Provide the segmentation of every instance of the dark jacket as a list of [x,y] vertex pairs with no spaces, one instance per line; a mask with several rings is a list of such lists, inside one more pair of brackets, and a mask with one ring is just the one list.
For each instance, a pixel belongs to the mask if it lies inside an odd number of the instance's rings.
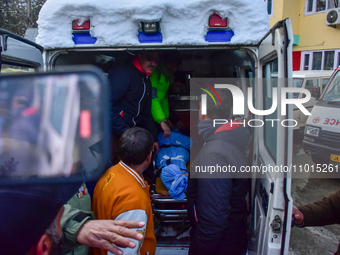
[[[233,255],[244,254],[247,248],[247,218],[248,212],[245,198],[248,191],[248,179],[242,178],[233,178],[233,174],[223,173],[221,178],[206,178],[206,174],[201,175],[204,178],[190,178],[188,186],[188,213],[192,225],[190,249],[188,254],[214,254]],[[250,135],[247,127],[239,127],[235,129],[217,132],[210,135],[204,139],[205,144],[196,157],[191,168],[191,172],[195,170],[195,166],[226,166],[230,165],[239,168],[246,165],[246,150],[250,140]]]
[[[298,209],[303,213],[304,217],[304,222],[303,227],[312,226],[323,226],[333,224],[340,224],[340,190],[339,190],[329,196],[324,198],[321,200],[307,205],[299,206]],[[338,249],[334,255],[340,255],[340,244],[339,242]]]
[[151,114],[152,87],[149,78],[146,74],[140,71],[132,64],[128,66],[114,68],[110,71],[108,76],[111,86],[111,92],[112,108],[111,117],[112,129],[114,134],[121,135],[126,130],[131,127],[138,126],[147,129],[153,136],[156,142],[157,140],[157,130]]

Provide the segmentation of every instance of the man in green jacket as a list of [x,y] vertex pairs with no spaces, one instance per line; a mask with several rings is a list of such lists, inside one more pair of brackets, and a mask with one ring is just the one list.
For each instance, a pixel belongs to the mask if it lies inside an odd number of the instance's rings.
[[60,223],[62,227],[63,254],[74,255],[85,255],[89,254],[89,247],[101,248],[109,251],[115,254],[119,254],[119,249],[111,243],[113,243],[121,247],[126,247],[135,248],[135,243],[126,238],[132,238],[138,240],[142,240],[144,236],[134,231],[127,228],[138,228],[144,226],[145,223],[133,221],[96,220],[92,211],[91,210],[91,198],[86,187],[85,182],[78,190],[74,196],[64,205],[64,211]]
[[159,64],[155,70],[150,76],[150,80],[152,84],[152,101],[151,112],[154,119],[160,126],[164,133],[164,138],[170,137],[171,133],[171,129],[174,126],[172,122],[169,118],[170,114],[168,102],[168,91],[170,86],[174,81],[174,74],[181,62],[181,59],[175,54],[171,52],[165,53],[162,57],[163,63]]

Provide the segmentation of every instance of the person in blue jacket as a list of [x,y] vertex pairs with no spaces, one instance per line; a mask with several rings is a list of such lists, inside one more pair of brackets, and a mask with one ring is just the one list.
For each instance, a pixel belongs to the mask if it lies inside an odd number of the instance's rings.
[[112,131],[111,164],[116,164],[119,160],[117,146],[117,142],[122,133],[129,128],[136,126],[144,128],[152,134],[154,138],[154,149],[157,153],[159,149],[157,141],[157,130],[151,113],[152,87],[149,77],[156,67],[159,61],[159,54],[155,51],[144,51],[138,53],[134,56],[131,64],[126,66],[115,67],[109,72],[108,76],[111,86],[111,100],[112,106],[111,115]]
[[[211,254],[218,255],[244,255],[247,251],[247,218],[248,214],[246,200],[245,198],[248,192],[248,179],[244,176],[236,176],[232,173],[224,172],[216,172],[212,174],[203,171],[210,166],[218,166],[222,167],[233,166],[238,170],[242,166],[246,165],[246,154],[248,145],[250,142],[250,134],[248,128],[237,124],[233,120],[233,125],[227,124],[214,126],[213,119],[230,119],[229,115],[232,105],[232,96],[229,90],[223,89],[216,89],[222,101],[222,105],[218,102],[216,105],[208,94],[207,97],[207,115],[202,115],[200,111],[198,129],[199,135],[204,139],[204,145],[195,158],[190,170],[190,175],[187,192],[188,200],[188,213],[192,227],[190,232],[191,240],[189,255],[207,255]],[[198,169],[204,170],[198,174],[194,171]]]

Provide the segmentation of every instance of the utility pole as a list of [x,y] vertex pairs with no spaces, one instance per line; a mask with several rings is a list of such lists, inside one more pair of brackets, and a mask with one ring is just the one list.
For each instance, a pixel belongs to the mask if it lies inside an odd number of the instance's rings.
[[32,23],[32,11],[31,4],[31,0],[27,0],[27,28],[30,28]]

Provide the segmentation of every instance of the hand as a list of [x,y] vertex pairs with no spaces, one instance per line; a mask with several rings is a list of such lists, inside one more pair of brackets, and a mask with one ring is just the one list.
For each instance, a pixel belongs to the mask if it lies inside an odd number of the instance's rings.
[[158,142],[155,142],[153,145],[153,149],[156,155],[159,151],[159,146]]
[[164,132],[164,138],[170,137],[171,133],[171,129],[169,127],[165,122],[161,122],[160,124],[162,129]]
[[144,222],[124,220],[120,220],[116,221],[112,220],[87,220],[78,232],[77,237],[77,242],[84,245],[91,247],[103,249],[115,254],[122,254],[123,252],[112,244],[113,243],[118,246],[125,248],[127,247],[131,248],[135,248],[135,243],[128,239],[127,238],[135,239],[139,241],[143,239],[143,235],[128,228],[142,228],[145,224]]
[[299,225],[301,225],[304,221],[304,216],[302,212],[295,206],[293,206],[293,210],[292,215],[295,223]]

